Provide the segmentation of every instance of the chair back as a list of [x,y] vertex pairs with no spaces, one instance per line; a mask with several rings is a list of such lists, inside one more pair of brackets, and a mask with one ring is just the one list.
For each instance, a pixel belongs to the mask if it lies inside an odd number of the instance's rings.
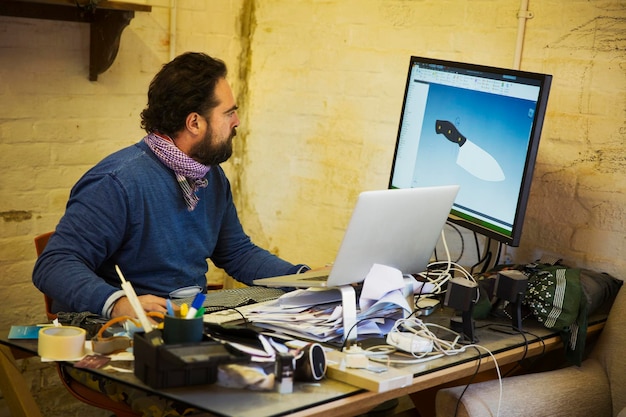
[[598,360],[603,366],[608,376],[611,389],[611,393],[613,410],[613,416],[617,415],[620,411],[626,408],[626,359],[623,352],[626,345],[626,331],[624,331],[624,324],[626,321],[626,291],[624,284],[619,291],[615,299],[604,327],[597,343],[590,355]]
[[50,238],[54,232],[49,232],[42,234],[35,237],[34,240],[37,256],[40,256],[43,251],[45,248]]
[[[47,244],[50,238],[54,232],[49,232],[42,234],[35,237],[34,240],[37,256],[39,257],[43,251]],[[52,321],[57,318],[57,314],[51,312],[52,307],[53,299],[46,294],[44,294],[44,299],[46,314],[49,320]]]
[[[65,371],[63,364],[57,362],[57,368],[61,381],[68,391],[77,399],[86,404],[113,412],[116,417],[137,417],[141,415],[133,410],[129,405],[121,402],[116,402],[103,393],[92,389],[71,378]],[[41,255],[49,240],[54,232],[48,232],[34,237],[37,256]],[[53,299],[44,293],[46,313],[48,317],[51,321],[57,318],[56,314],[51,312],[51,308]],[[33,417],[39,417],[38,415],[32,414]]]

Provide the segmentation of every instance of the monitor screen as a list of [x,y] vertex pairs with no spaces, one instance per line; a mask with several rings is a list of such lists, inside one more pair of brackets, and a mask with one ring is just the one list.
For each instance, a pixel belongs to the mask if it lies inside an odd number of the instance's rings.
[[460,189],[448,219],[457,224],[511,246],[519,245],[531,180],[551,83],[551,75],[411,56],[389,185],[390,189],[459,184]]

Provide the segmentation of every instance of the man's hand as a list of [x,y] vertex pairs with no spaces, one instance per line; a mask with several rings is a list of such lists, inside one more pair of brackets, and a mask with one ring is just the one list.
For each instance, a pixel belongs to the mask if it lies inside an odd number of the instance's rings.
[[[152,295],[144,295],[140,296],[137,296],[145,312],[157,311],[156,312],[166,313],[166,299],[164,298]],[[137,316],[130,302],[126,296],[124,296],[117,300],[114,305],[111,314],[111,318],[122,316],[128,316],[136,318]]]

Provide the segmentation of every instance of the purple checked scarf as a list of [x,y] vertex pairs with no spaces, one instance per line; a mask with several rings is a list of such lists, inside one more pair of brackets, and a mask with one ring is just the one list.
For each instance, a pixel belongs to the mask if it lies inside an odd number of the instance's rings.
[[178,183],[183,193],[184,200],[189,211],[193,211],[199,200],[195,192],[198,188],[207,187],[207,180],[204,178],[211,168],[199,163],[188,156],[176,147],[172,140],[166,136],[161,136],[154,133],[149,133],[143,140],[159,159],[168,167],[174,171]]

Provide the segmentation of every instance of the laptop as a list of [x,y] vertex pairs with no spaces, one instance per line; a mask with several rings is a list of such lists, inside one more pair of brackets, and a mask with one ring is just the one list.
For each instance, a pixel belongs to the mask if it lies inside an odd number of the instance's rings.
[[298,288],[319,287],[339,287],[362,282],[375,263],[397,268],[404,274],[420,273],[426,269],[459,189],[459,185],[443,186],[402,189],[391,189],[362,192],[359,196],[335,260],[330,270],[308,271],[304,273],[257,279],[252,282],[256,285],[271,287],[294,287]]

